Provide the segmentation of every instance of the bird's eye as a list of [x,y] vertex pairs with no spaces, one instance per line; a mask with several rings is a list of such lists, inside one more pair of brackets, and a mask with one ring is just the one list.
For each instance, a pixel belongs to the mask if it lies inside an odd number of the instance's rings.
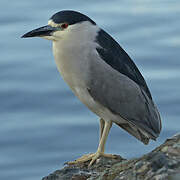
[[66,29],[68,27],[68,23],[63,23],[61,26],[62,29]]

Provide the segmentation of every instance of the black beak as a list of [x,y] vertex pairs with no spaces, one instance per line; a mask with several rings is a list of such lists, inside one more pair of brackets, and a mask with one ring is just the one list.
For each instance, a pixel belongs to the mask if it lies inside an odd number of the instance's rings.
[[50,36],[51,36],[51,33],[57,30],[56,28],[48,25],[46,26],[44,26],[37,29],[35,29],[23,35],[21,38],[35,37]]

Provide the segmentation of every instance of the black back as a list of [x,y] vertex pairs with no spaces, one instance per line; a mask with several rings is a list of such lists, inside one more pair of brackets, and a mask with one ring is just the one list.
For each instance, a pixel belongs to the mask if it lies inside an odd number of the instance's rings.
[[132,80],[138,84],[146,93],[149,98],[152,99],[152,98],[151,94],[143,77],[138,69],[134,63],[128,55],[114,39],[108,34],[103,30],[100,30],[98,35],[97,38],[98,44],[103,48],[97,48],[97,50],[101,58],[108,64],[119,72],[127,76]]
[[59,24],[61,23],[65,23],[65,22],[69,24],[70,25],[85,21],[88,21],[95,25],[96,23],[87,16],[78,12],[69,10],[64,10],[66,11],[62,11],[58,12],[51,17],[50,19],[52,19],[55,23]]

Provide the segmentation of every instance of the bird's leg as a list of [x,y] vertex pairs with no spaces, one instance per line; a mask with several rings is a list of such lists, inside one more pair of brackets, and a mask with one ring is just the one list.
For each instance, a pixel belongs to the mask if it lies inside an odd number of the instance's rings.
[[90,154],[85,155],[81,157],[74,161],[66,163],[69,164],[74,164],[81,163],[91,160],[89,166],[90,166],[101,156],[112,158],[116,158],[116,156],[109,154],[104,154],[105,145],[110,129],[112,125],[112,122],[108,121],[104,121],[102,118],[100,121],[100,136],[101,136],[98,148],[96,153]]
[[101,156],[113,158],[116,158],[112,155],[108,154],[104,154],[105,146],[106,141],[111,127],[112,127],[112,122],[110,121],[105,121],[102,119],[100,119],[100,128],[102,127],[101,131],[102,131],[100,140],[98,148],[96,153],[94,153],[94,155],[91,160],[89,166],[90,166]]
[[101,117],[100,122],[100,134],[99,141],[100,141],[103,133],[104,127],[105,122],[104,121]]

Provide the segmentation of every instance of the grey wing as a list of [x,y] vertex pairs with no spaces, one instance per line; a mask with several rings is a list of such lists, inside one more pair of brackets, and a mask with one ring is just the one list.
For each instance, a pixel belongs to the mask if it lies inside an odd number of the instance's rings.
[[[91,70],[92,76],[91,74],[91,79],[89,85],[89,92],[93,99],[107,108],[113,113],[118,115],[125,120],[131,125],[126,127],[121,124],[116,123],[137,138],[142,141],[146,144],[148,138],[155,139],[157,138],[160,132],[161,128],[161,122],[159,113],[156,107],[153,102],[151,95],[143,77],[142,76],[139,71],[135,71],[136,81],[132,78],[131,78],[134,74],[130,72],[132,68],[136,70],[137,68],[133,62],[133,64],[129,64],[126,62],[126,66],[127,66],[130,66],[123,70],[123,72],[112,67],[113,66],[103,59],[104,55],[97,51],[99,56],[99,60],[92,63]],[[132,126],[136,127],[137,131],[141,134],[141,132],[145,132],[148,136],[140,136],[133,132]],[[105,56],[107,57],[120,58],[122,57],[112,57],[116,54],[107,51],[106,53],[111,53]],[[125,61],[129,60],[123,57]],[[120,65],[125,66],[122,65],[123,61],[122,60]],[[121,51],[123,49],[118,49]]]
[[149,98],[152,99],[151,94],[143,77],[138,69],[134,63],[128,55],[114,39],[108,34],[105,31],[101,30],[99,32],[99,36],[97,36],[97,40],[100,47],[96,49],[102,59],[114,69],[128,77],[139,85],[146,93]]

